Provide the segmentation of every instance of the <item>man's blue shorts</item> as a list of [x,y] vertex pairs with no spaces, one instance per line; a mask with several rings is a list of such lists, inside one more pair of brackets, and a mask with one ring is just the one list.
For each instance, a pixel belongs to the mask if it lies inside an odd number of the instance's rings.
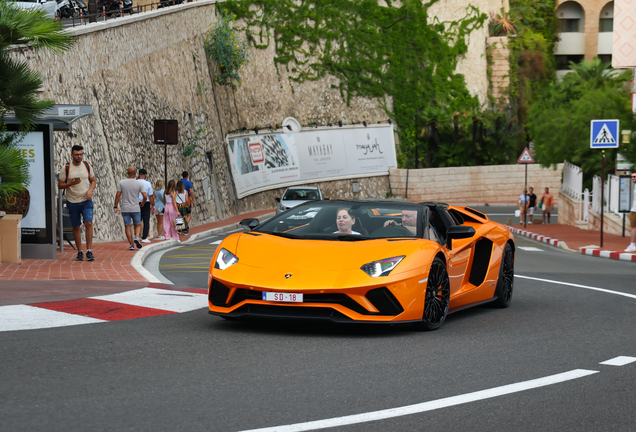
[[141,224],[141,212],[122,212],[123,219],[124,221],[124,225],[127,226],[132,224],[137,225]]
[[92,198],[83,202],[79,203],[75,203],[67,202],[67,209],[68,209],[72,227],[79,227],[82,223],[82,218],[85,223],[88,222],[92,223],[94,210]]

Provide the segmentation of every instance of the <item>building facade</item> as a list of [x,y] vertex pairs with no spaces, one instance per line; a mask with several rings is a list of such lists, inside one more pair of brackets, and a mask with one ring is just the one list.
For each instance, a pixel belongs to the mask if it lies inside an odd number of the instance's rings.
[[613,31],[614,19],[614,1],[602,0],[559,0],[557,4],[557,16],[559,20],[559,36],[560,40],[557,44],[555,51],[557,66],[557,76],[562,76],[570,70],[570,62],[579,63],[584,60],[589,62],[596,56],[604,62],[612,62]]

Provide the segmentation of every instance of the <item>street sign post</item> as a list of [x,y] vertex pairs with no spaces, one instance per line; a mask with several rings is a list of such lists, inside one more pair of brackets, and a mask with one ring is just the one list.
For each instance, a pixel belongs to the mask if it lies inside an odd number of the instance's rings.
[[594,149],[601,149],[602,151],[601,195],[601,218],[600,241],[600,247],[603,248],[604,216],[604,193],[605,175],[604,171],[605,159],[605,148],[619,148],[619,120],[615,119],[607,120],[600,120],[591,120],[590,131],[590,147]]
[[[518,163],[522,163],[525,164],[525,175],[524,190],[527,190],[528,186],[527,185],[527,170],[528,164],[533,163],[534,161],[527,147],[526,147],[518,159]],[[526,208],[524,211],[524,229],[527,225],[526,217],[527,219],[528,197],[526,193],[525,202]]]

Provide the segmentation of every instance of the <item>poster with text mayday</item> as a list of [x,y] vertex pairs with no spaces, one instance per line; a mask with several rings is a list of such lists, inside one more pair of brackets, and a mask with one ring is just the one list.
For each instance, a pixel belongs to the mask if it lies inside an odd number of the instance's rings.
[[397,167],[393,127],[389,125],[371,125],[367,127],[348,127],[324,128],[285,134],[234,135],[227,138],[231,169],[239,199],[260,191],[306,183],[343,179],[359,176],[388,175],[390,168]]

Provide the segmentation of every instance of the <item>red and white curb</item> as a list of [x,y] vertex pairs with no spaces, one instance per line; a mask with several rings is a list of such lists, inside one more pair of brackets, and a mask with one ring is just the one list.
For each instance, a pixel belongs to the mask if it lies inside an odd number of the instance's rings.
[[537,240],[543,242],[547,243],[554,246],[563,248],[569,250],[565,242],[560,240],[530,232],[521,229],[508,226],[508,228],[512,233],[517,234]]
[[108,295],[61,301],[16,305],[0,306],[0,331],[8,331],[49,328],[83,324],[99,323],[186,312],[207,307],[207,290],[195,288],[171,289],[162,289],[146,287],[139,289]]
[[582,248],[581,251],[584,255],[596,256],[627,261],[636,262],[636,254],[630,253],[612,251],[596,249],[592,248]]
[[[612,251],[593,248],[581,248],[580,250],[582,254],[599,257],[621,260],[625,261],[636,262],[636,254],[630,253]],[[564,241],[537,234],[517,228],[506,226],[513,234],[517,234],[540,241],[568,250],[572,251]]]

